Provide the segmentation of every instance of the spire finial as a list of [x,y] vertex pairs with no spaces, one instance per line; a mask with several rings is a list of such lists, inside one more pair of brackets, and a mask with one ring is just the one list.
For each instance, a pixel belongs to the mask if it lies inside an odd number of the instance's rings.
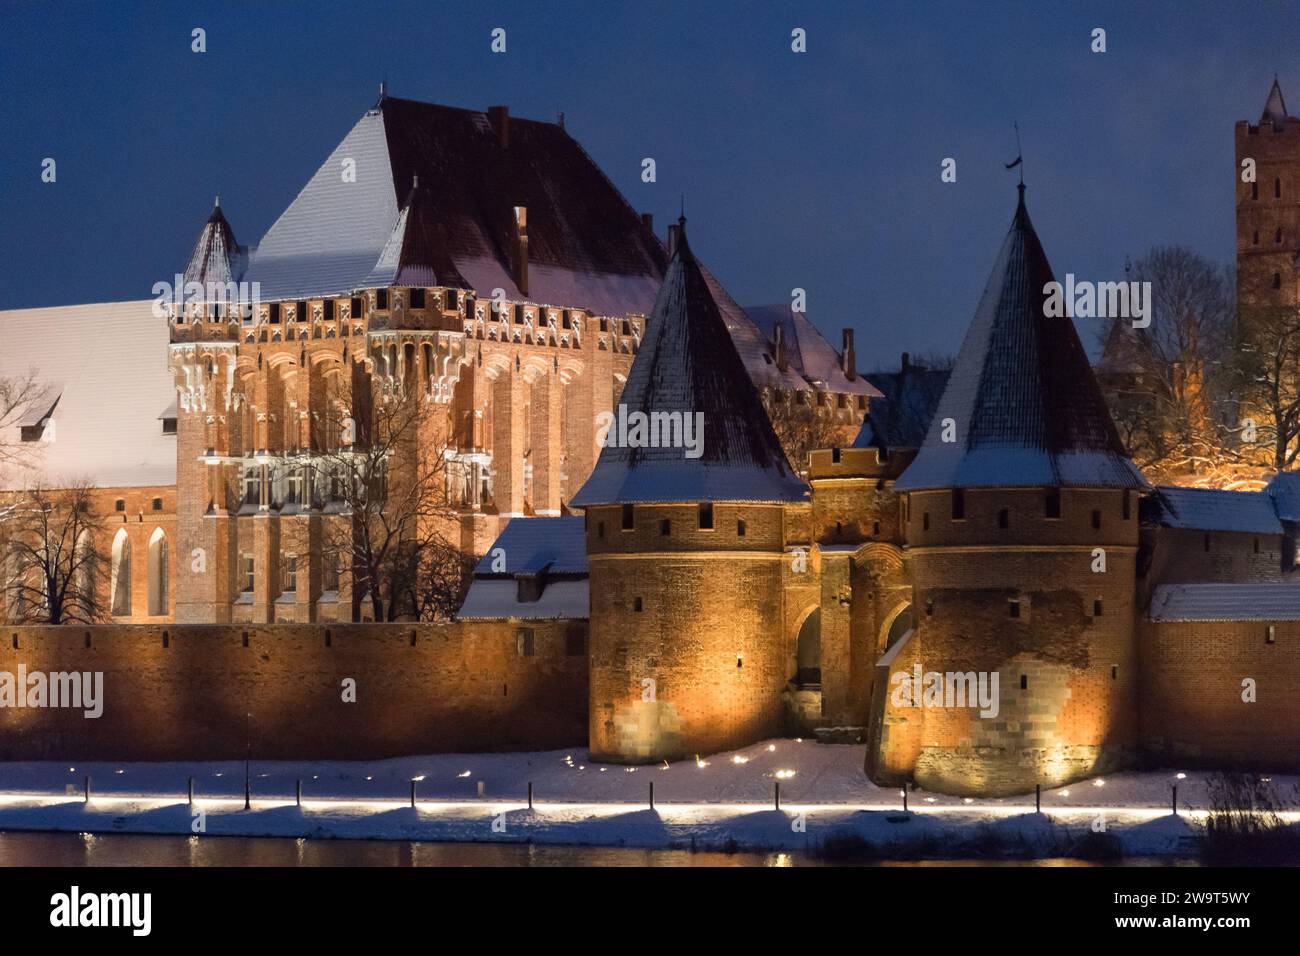
[[1015,130],[1017,145],[1017,158],[1012,162],[1004,165],[1007,170],[1020,167],[1019,180],[1021,195],[1023,200],[1024,179],[1023,176],[1023,154],[1021,146],[1018,125],[1018,121],[1012,125]]
[[418,189],[419,183],[418,174],[413,174],[413,180],[412,189]]
[[214,208],[220,208],[220,197],[217,193],[214,199]]

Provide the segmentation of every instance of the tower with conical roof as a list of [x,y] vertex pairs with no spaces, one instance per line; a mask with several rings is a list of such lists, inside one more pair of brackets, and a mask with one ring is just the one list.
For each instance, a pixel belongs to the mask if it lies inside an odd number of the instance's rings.
[[[924,674],[946,675],[940,698],[916,696],[920,736],[914,779],[927,789],[984,795],[1030,791],[1036,783],[1055,785],[1130,761],[1137,734],[1134,598],[1139,494],[1146,482],[1125,454],[1071,319],[1046,315],[1047,284],[1055,278],[1028,214],[1021,185],[1019,204],[922,447],[895,487],[902,494],[916,620],[908,659]],[[980,680],[991,693],[995,674],[998,689],[981,704],[972,698]],[[964,701],[955,696],[965,677],[971,675]]]
[[1258,123],[1241,120],[1235,124],[1237,237],[1237,280],[1240,321],[1248,325],[1258,314],[1258,309],[1293,308],[1300,299],[1300,269],[1296,269],[1300,250],[1300,118],[1289,116],[1279,81],[1275,76]]
[[642,764],[743,746],[780,732],[790,650],[782,639],[782,581],[787,505],[808,500],[808,489],[788,463],[728,331],[718,305],[686,239],[683,218],[675,250],[612,422],[594,472],[571,502],[585,511],[590,574],[590,748],[595,759]]

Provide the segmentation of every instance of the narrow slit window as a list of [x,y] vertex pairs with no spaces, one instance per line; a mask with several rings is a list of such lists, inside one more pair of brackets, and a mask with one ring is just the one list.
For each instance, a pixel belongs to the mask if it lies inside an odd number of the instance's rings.
[[712,530],[714,526],[713,507],[712,503],[701,503],[699,506],[699,530]]
[[1045,513],[1047,518],[1052,519],[1059,519],[1061,516],[1061,501],[1059,489],[1052,489],[1047,492],[1045,503]]
[[952,489],[952,520],[965,520],[965,494],[963,489]]
[[622,530],[628,531],[634,529],[634,506],[630,504],[624,504],[622,507]]

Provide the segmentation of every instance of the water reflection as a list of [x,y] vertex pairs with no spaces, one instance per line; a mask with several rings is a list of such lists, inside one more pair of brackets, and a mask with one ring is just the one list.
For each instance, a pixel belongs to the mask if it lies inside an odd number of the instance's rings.
[[[0,866],[255,866],[259,867],[328,866],[437,867],[484,866],[623,866],[646,867],[700,866],[723,867],[800,867],[824,865],[821,861],[803,852],[729,852],[517,844],[453,843],[287,838],[23,832],[0,833]],[[867,864],[879,866],[1095,866],[1082,860],[1052,859],[1031,861],[970,860],[882,861]],[[1127,859],[1117,865],[1196,865],[1193,860]]]

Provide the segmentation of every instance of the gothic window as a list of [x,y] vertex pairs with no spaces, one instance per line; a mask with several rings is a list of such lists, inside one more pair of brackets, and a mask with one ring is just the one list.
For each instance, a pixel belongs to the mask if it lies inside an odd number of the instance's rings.
[[298,570],[298,557],[295,553],[282,554],[281,560],[282,576],[281,589],[283,593],[296,593]]
[[155,616],[168,614],[169,604],[169,554],[166,533],[158,527],[150,538],[148,556],[148,614]]
[[110,590],[111,594],[111,613],[115,616],[126,616],[131,614],[131,544],[125,529],[120,529],[114,539],[111,554]]
[[254,590],[255,584],[255,560],[253,555],[245,553],[241,557],[241,566],[242,592],[251,594]]

